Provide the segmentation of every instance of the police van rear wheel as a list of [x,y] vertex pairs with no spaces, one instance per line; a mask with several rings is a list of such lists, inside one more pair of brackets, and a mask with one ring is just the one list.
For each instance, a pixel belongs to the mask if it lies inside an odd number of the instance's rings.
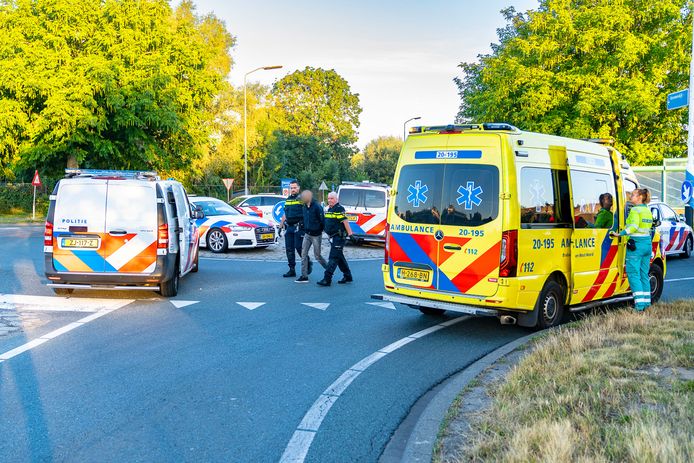
[[221,229],[215,228],[208,232],[207,239],[207,247],[214,253],[222,253],[226,252],[228,245],[228,241],[225,233]]
[[178,291],[180,277],[178,269],[178,263],[177,267],[173,277],[169,280],[160,284],[160,289],[159,293],[165,297],[174,297],[177,295]]
[[651,265],[649,273],[650,286],[651,292],[651,303],[655,303],[658,302],[662,294],[663,289],[664,281],[663,271],[660,266],[656,265]]
[[564,294],[564,290],[561,285],[554,281],[548,281],[545,285],[537,301],[535,310],[538,310],[538,318],[536,328],[540,329],[544,329],[556,326],[562,323],[565,319]]

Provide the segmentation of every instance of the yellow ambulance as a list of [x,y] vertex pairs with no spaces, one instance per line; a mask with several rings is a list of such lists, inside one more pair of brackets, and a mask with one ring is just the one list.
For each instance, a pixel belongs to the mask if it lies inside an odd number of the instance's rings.
[[[609,238],[610,229],[620,230],[624,227],[628,193],[638,185],[636,179],[620,152],[598,140],[578,140],[522,131],[508,124],[487,123],[413,128],[402,150],[395,175],[388,214],[385,259],[382,268],[386,293],[372,298],[405,304],[429,314],[439,314],[447,311],[499,317],[502,323],[541,328],[558,325],[571,313],[611,302],[626,302],[632,299],[625,270],[626,238]],[[662,292],[666,261],[660,252],[659,235],[654,231],[651,273],[652,300],[657,302]],[[612,207],[604,211],[598,224],[595,219],[601,209],[601,198],[612,198]]]

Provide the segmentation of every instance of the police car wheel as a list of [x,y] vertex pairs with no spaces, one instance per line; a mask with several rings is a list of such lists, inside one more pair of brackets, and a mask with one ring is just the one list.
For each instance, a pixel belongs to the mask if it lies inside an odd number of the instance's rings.
[[420,312],[425,315],[434,316],[439,316],[444,314],[445,310],[444,309],[440,309],[425,307],[417,307]]
[[688,258],[691,256],[694,244],[691,236],[689,236],[686,241],[684,247],[682,254],[683,257]]
[[548,281],[545,285],[540,295],[536,304],[536,309],[538,312],[538,319],[536,327],[539,329],[544,329],[559,325],[565,320],[564,295],[564,291],[561,285],[554,281]]
[[662,294],[664,281],[663,270],[657,265],[651,265],[649,273],[650,286],[651,292],[651,302],[654,303],[658,302]]
[[214,253],[222,253],[226,252],[228,245],[226,234],[222,230],[215,228],[208,232],[207,239],[207,247]]

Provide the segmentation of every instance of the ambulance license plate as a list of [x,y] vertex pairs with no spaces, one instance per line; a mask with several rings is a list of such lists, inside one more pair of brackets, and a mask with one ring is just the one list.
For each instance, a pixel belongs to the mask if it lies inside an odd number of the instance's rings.
[[397,268],[397,277],[404,280],[408,280],[422,282],[428,282],[429,280],[430,272],[426,270],[407,269],[403,268]]
[[98,238],[61,238],[61,248],[75,248],[90,249],[94,249],[98,248]]
[[266,234],[261,234],[260,237],[261,240],[267,240],[275,238],[273,233],[264,233]]

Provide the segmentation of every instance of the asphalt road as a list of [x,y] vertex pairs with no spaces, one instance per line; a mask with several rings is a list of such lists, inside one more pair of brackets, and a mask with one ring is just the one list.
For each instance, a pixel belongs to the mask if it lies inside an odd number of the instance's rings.
[[[41,322],[24,330],[0,336],[0,355],[32,341],[44,343],[0,363],[0,462],[46,461],[155,462],[183,461],[274,462],[281,458],[301,423],[333,382],[361,360],[381,350],[377,360],[358,374],[326,411],[323,407],[305,459],[312,462],[377,461],[389,438],[415,402],[427,390],[495,348],[527,333],[524,329],[500,325],[496,320],[469,318],[414,339],[405,337],[458,316],[428,317],[408,308],[390,309],[369,304],[369,294],[383,292],[379,260],[353,262],[354,284],[321,289],[314,284],[320,276],[313,274],[311,284],[301,286],[281,277],[286,267],[280,263],[202,259],[199,272],[183,278],[177,306],[150,293],[86,293],[74,295],[88,312],[50,311],[50,298],[36,303]],[[41,229],[32,228],[0,228],[0,294],[53,296],[43,282]],[[693,260],[669,259],[665,299],[691,296]],[[122,299],[122,307],[106,312],[90,307],[94,298]],[[237,303],[264,303],[252,311]],[[73,328],[54,337],[52,333],[64,326]]]

